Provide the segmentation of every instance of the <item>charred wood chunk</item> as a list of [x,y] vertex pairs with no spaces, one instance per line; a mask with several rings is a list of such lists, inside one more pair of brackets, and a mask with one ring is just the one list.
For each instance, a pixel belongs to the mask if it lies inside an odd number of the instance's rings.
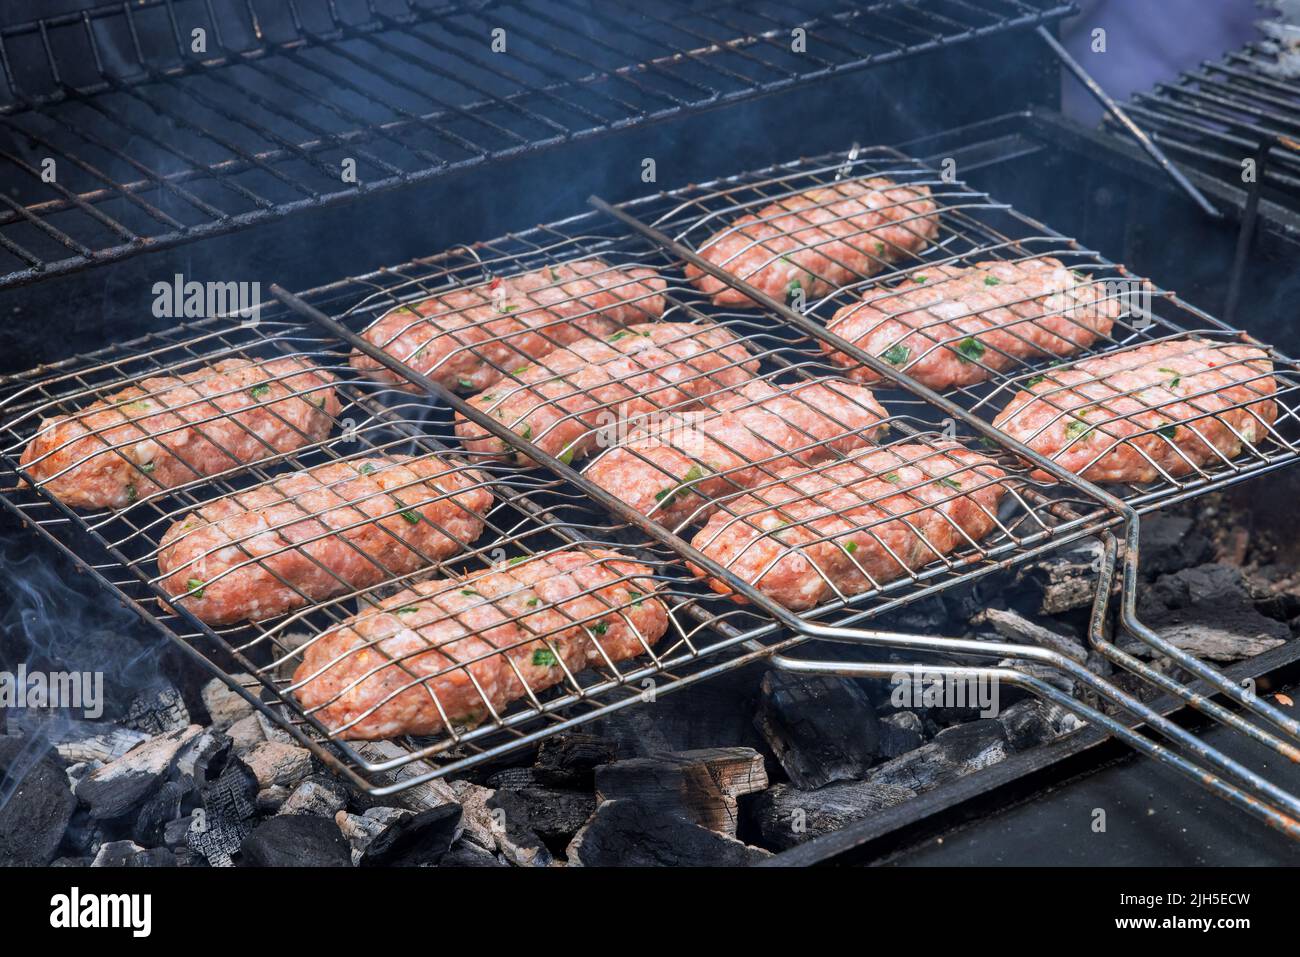
[[836,782],[818,790],[805,791],[786,784],[778,784],[752,799],[746,810],[747,820],[751,815],[764,844],[783,850],[820,835],[831,832],[885,809],[902,803],[916,795],[910,788],[892,784],[867,781]]
[[462,809],[455,803],[417,813],[401,816],[373,838],[360,857],[359,866],[436,866],[449,850],[457,835]]
[[348,845],[337,825],[333,821],[313,816],[299,816],[279,816],[268,819],[253,829],[243,841],[240,848],[241,863],[248,866],[351,867],[351,859]]
[[1139,571],[1149,578],[1198,565],[1210,558],[1213,550],[1211,541],[1199,530],[1191,516],[1156,514],[1143,517],[1140,532]]
[[68,728],[54,740],[55,748],[69,765],[85,762],[110,763],[150,738],[150,734],[130,728],[110,726],[106,728],[99,722],[74,720]]
[[617,759],[617,744],[614,740],[590,734],[566,733],[542,741],[533,770],[537,784],[558,788],[587,789],[594,787],[595,768]]
[[995,719],[981,719],[942,730],[927,744],[882,764],[873,770],[867,780],[872,783],[901,787],[920,793],[1005,759],[1008,749],[1007,734],[1002,724]]
[[1038,597],[1040,614],[1055,615],[1078,609],[1089,607],[1092,603],[1096,585],[1098,567],[1102,552],[1101,542],[1094,540],[1086,540],[1053,553],[1046,557],[1029,562],[1018,571],[1015,581],[1028,587]]
[[[211,726],[216,730],[224,730],[234,723],[255,713],[255,707],[220,678],[214,678],[203,687],[201,694],[202,701],[208,712]],[[239,675],[235,678],[250,687],[256,687],[257,681],[248,675]]]
[[191,724],[190,716],[180,692],[174,687],[166,685],[141,692],[133,697],[128,706],[123,724],[128,727],[154,736],[182,730]]
[[304,748],[272,741],[268,741],[256,747],[244,756],[244,761],[253,772],[261,789],[279,786],[291,790],[304,780],[312,770],[311,753]]
[[878,749],[880,757],[893,758],[919,747],[924,741],[924,726],[920,717],[912,711],[900,711],[880,718],[878,723],[879,741]]
[[0,736],[0,782],[4,782],[8,797],[0,806],[0,864],[11,866],[39,866],[49,864],[54,858],[77,805],[60,760],[52,752],[33,748],[30,742],[20,738]]
[[154,848],[146,849],[128,840],[104,843],[91,863],[91,867],[173,867],[177,865],[176,856],[171,850],[164,848]]
[[1024,750],[1053,741],[1059,735],[1048,711],[1039,701],[1025,700],[1013,704],[999,715],[997,719],[1005,729],[1009,746],[1016,751]]
[[252,771],[238,758],[231,758],[218,778],[201,791],[202,808],[198,811],[186,838],[187,846],[203,856],[211,866],[230,866],[244,839],[252,828],[256,814],[255,800],[258,788],[257,781]]
[[471,842],[462,840],[456,843],[440,861],[439,866],[443,868],[454,867],[508,867],[509,865],[496,853]]
[[202,730],[196,724],[186,728],[153,738],[92,773],[78,784],[76,794],[78,799],[89,806],[92,817],[99,819],[114,819],[132,811],[152,795],[166,777],[182,747]]
[[597,799],[591,793],[540,787],[527,787],[516,790],[499,788],[486,805],[492,809],[501,809],[508,818],[516,816],[525,823],[528,829],[547,842],[560,841],[560,848],[588,820],[597,807]]
[[769,857],[770,853],[718,833],[666,808],[650,808],[625,799],[602,802],[585,826],[576,834],[566,850],[570,866],[745,866]]
[[650,758],[636,758],[616,762],[596,769],[596,797],[602,801],[622,800],[650,812],[662,810],[678,814],[702,826],[728,836],[735,836],[737,823],[737,796],[761,791],[768,783],[762,755],[750,748],[715,748],[660,754]]
[[280,808],[278,813],[293,815],[302,814],[332,818],[347,805],[348,795],[346,788],[341,782],[322,774],[309,778],[298,785],[288,797]]
[[973,621],[978,624],[987,623],[1003,638],[1014,642],[1046,648],[1080,662],[1087,660],[1087,649],[1080,641],[1055,629],[1046,627],[1030,620],[1012,610],[989,608]]
[[875,711],[865,692],[851,680],[832,676],[806,676],[773,670],[764,675],[755,723],[793,783],[800,788],[809,789],[822,786],[833,781],[858,779],[865,776],[879,751],[880,737]]
[[549,867],[554,861],[553,855],[540,836],[528,826],[526,814],[511,814],[506,808],[496,804],[494,791],[466,781],[452,782],[453,790],[464,811],[466,826],[465,837],[484,847],[495,847],[509,863],[519,866]]
[[532,767],[512,767],[499,770],[486,777],[486,786],[499,790],[503,788],[517,789],[531,787],[536,783],[536,775]]
[[[1258,610],[1241,570],[1231,566],[1211,563],[1161,576],[1141,594],[1139,613],[1143,620],[1163,638],[1181,649],[1198,657],[1225,663],[1253,656],[1283,643],[1291,637],[1290,627],[1266,616]],[[1142,642],[1125,642],[1122,647],[1138,656],[1150,658],[1157,653]]]
[[145,847],[154,847],[164,843],[164,833],[167,823],[179,817],[182,800],[191,792],[190,788],[177,781],[165,781],[150,799],[145,802],[136,818],[131,832],[132,840]]

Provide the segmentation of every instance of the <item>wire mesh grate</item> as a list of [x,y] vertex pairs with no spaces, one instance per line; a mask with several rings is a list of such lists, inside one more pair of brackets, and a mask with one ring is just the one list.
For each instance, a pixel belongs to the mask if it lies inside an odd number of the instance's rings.
[[[198,648],[216,647],[263,682],[264,698],[321,754],[364,786],[382,789],[394,767],[427,760],[430,769],[402,783],[450,774],[615,709],[692,683],[803,641],[771,594],[742,579],[728,584],[748,602],[717,595],[682,556],[708,516],[688,509],[665,528],[651,515],[602,508],[581,486],[527,460],[564,462],[514,419],[499,422],[514,458],[465,448],[474,408],[453,376],[433,401],[407,390],[413,381],[383,381],[359,373],[356,353],[275,305],[257,323],[222,318],[193,323],[15,377],[0,392],[0,452],[11,477],[3,501],[58,541],[105,556],[94,565],[170,632]],[[685,275],[680,258],[603,215],[588,214],[314,289],[301,297],[358,339],[396,310],[408,310],[437,296],[466,314],[487,307],[503,322],[532,316],[536,335],[554,336],[589,314],[590,286],[572,287],[571,263],[595,260],[605,278],[635,268],[657,272],[663,287],[631,296],[632,303],[676,331],[705,326],[730,334],[686,359],[654,353],[632,371],[656,382],[739,341],[755,366],[749,376],[603,420],[564,405],[579,392],[561,371],[556,391],[537,399],[594,440],[569,464],[590,471],[607,450],[598,436],[613,423],[622,439],[688,420],[694,427],[759,406],[754,387],[797,397],[827,384],[851,385],[818,340],[763,310],[717,304]],[[867,568],[853,589],[830,587],[793,620],[849,626],[1116,525],[1122,517],[1084,490],[1050,480],[903,390],[877,386],[879,442],[864,448],[857,430],[827,406],[830,432],[749,460],[747,475],[719,473],[737,486],[716,493],[717,508],[741,513],[769,491],[854,467],[858,456],[928,448],[940,458],[957,458],[960,471],[920,475],[891,489],[863,488],[854,527],[829,530],[804,516],[787,523],[793,532],[811,531],[801,547],[836,544],[852,566],[873,548],[895,558],[889,576]],[[213,502],[298,471],[389,453],[437,457],[493,493],[479,534],[419,570],[403,569],[258,622],[203,623],[187,610],[191,594],[164,591],[156,560],[166,529]],[[258,461],[138,496],[122,507],[76,512],[19,480],[19,455],[52,416],[73,414],[131,382],[191,370],[234,355],[259,360],[304,355],[315,372],[332,375],[341,401],[328,434]],[[474,593],[480,577],[510,570],[512,559],[550,560],[575,550],[597,558],[607,549],[637,564],[604,584],[643,579],[652,585],[664,612],[661,638],[616,627],[648,592],[639,587],[538,634],[524,630],[472,655],[409,671],[427,648],[391,650],[388,632],[363,645],[408,679],[346,715],[297,699],[307,675],[294,676],[313,645],[363,619],[390,621],[412,594],[423,602],[430,588]],[[823,322],[845,305],[940,264],[1051,255],[1099,277],[1135,278],[1075,242],[888,149],[808,160],[638,201],[623,207],[698,247],[742,212],[811,187],[878,176],[929,190],[938,209],[928,242],[867,279],[804,305]],[[1276,355],[1280,415],[1269,435],[1229,462],[1203,468],[1194,479],[1163,480],[1123,492],[1146,508],[1278,466],[1294,457],[1291,363]],[[1151,308],[1141,316],[1124,312],[1086,356],[1199,332],[1226,337],[1228,330],[1142,279]],[[414,690],[443,728],[407,741],[403,757],[376,762],[347,733]],[[1014,384],[1057,367],[1025,360],[946,396],[988,420]],[[997,490],[980,534],[938,541],[945,507],[982,489]],[[502,388],[528,389],[530,375],[470,340],[452,353],[478,355]],[[504,702],[484,686],[474,666],[518,650],[525,664],[497,667],[497,676],[519,692]],[[447,709],[444,679],[463,675],[485,706],[472,715]],[[624,333],[601,329],[551,344],[554,356],[583,345],[614,352]],[[575,629],[601,659],[575,672],[559,644]],[[553,297],[539,302],[514,287],[518,277],[540,272]],[[899,535],[923,544],[920,561],[900,558]],[[459,594],[473,607],[442,609],[451,620],[466,620],[480,596]],[[405,341],[399,359],[415,361],[424,340]],[[606,647],[630,634],[636,645],[616,653]],[[657,505],[697,481],[687,475]],[[374,670],[351,673],[353,691]],[[814,448],[831,450],[822,459],[800,458]],[[580,590],[579,598],[597,598],[603,586]],[[526,665],[553,669],[541,680]],[[899,494],[910,505],[883,507]]]

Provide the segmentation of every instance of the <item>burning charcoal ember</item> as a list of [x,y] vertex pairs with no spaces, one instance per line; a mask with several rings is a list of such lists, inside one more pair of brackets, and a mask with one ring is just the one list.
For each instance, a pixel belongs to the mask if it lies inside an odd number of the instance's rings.
[[265,739],[271,742],[297,746],[298,742],[282,727],[273,720],[259,712],[255,715]]
[[567,847],[566,854],[570,866],[747,866],[771,856],[769,851],[747,845],[694,822],[665,808],[649,808],[632,801],[615,800],[603,802]]
[[346,788],[340,783],[322,774],[301,782],[285,800],[278,813],[288,815],[303,814],[332,818],[347,805],[348,795]]
[[[1286,624],[1267,617],[1257,610],[1241,570],[1227,565],[1211,563],[1161,576],[1140,595],[1139,617],[1163,638],[1195,656],[1217,662],[1229,662],[1252,656],[1279,645],[1291,637],[1290,629]],[[1138,641],[1125,641],[1121,647],[1140,657],[1154,657],[1153,649]]]
[[180,692],[174,687],[169,685],[146,690],[134,696],[128,706],[127,713],[122,722],[126,727],[141,731],[151,736],[166,734],[186,728],[191,722],[190,716]]
[[353,814],[343,810],[336,813],[334,821],[349,844],[351,851],[351,860],[354,865],[358,864],[364,852],[375,838],[394,822],[406,817],[412,816],[414,812],[403,808],[376,806],[366,810],[364,814]]
[[58,868],[65,867],[90,867],[94,859],[90,857],[66,857],[60,857],[51,862],[49,866]]
[[175,781],[165,781],[149,799],[145,801],[138,814],[131,832],[132,839],[146,848],[164,844],[164,830],[167,823],[180,815],[182,801],[193,789]]
[[1079,542],[1024,565],[1017,573],[1015,581],[1028,586],[1032,594],[1040,596],[1038,614],[1055,615],[1091,606],[1095,590],[1098,565],[1103,550],[1100,541],[1090,539]]
[[1088,654],[1086,647],[1078,640],[1057,630],[1048,628],[1033,622],[1012,610],[989,608],[974,620],[975,624],[988,624],[1005,640],[1046,648],[1080,662],[1086,661]]
[[1004,760],[1007,754],[1007,734],[1001,723],[994,719],[981,719],[945,729],[921,747],[884,763],[872,770],[867,782],[904,788],[918,793]]
[[1013,750],[1022,751],[1055,740],[1059,733],[1048,710],[1039,701],[1025,700],[1013,704],[1000,714],[997,719],[1005,730],[1008,743]]
[[77,721],[54,740],[55,750],[69,763],[98,761],[102,764],[111,762],[141,743],[149,739],[151,735],[143,731],[125,727],[111,726],[107,728],[100,722]]
[[[255,707],[227,685],[225,681],[215,677],[205,685],[201,692],[202,701],[208,712],[211,726],[216,730],[224,730],[237,721],[255,713]],[[233,677],[246,687],[256,686],[256,681],[250,675],[240,674]]]
[[875,712],[865,692],[851,680],[830,676],[806,676],[773,670],[764,675],[755,723],[793,783],[802,789],[812,789],[834,781],[863,778],[874,761],[880,742]]
[[[999,660],[995,665],[1005,668],[1014,668],[1024,674],[1038,679],[1062,691],[1068,695],[1074,695],[1075,680],[1058,669],[1032,661],[1008,658]],[[1017,688],[1005,687],[1002,692],[1004,700],[1023,694]]]
[[768,783],[763,756],[750,748],[716,748],[661,754],[648,758],[627,759],[600,767],[596,772],[596,797],[602,801],[624,801],[647,812],[668,811],[722,834],[735,837],[737,822],[737,797],[763,790]]
[[231,758],[217,779],[206,786],[202,792],[202,818],[194,822],[187,835],[187,845],[201,855],[213,866],[232,866],[232,855],[238,852],[242,842],[252,828],[256,814],[254,802],[257,791],[257,781],[251,770],[238,758]]
[[136,808],[154,792],[167,774],[181,748],[203,730],[198,725],[191,725],[186,728],[153,738],[92,773],[81,781],[75,794],[79,800],[89,806],[91,815],[98,819],[118,818]]
[[588,820],[597,807],[597,798],[590,793],[539,787],[527,787],[518,790],[498,788],[486,805],[492,810],[500,809],[508,819],[515,817],[526,822],[527,828],[546,841],[559,841],[561,847]]
[[786,784],[778,784],[758,795],[745,809],[747,821],[751,816],[764,844],[783,850],[825,833],[833,831],[885,809],[902,803],[916,795],[909,787],[868,781],[836,782],[818,790],[803,791]]
[[335,822],[316,816],[277,816],[269,819],[256,826],[243,841],[240,848],[241,865],[259,867],[350,867],[351,861],[349,845]]
[[513,815],[503,808],[491,806],[495,791],[468,782],[456,781],[451,783],[463,811],[466,828],[466,836],[481,846],[494,846],[509,863],[519,866],[550,866],[554,861],[552,854],[538,835],[528,828],[526,816]]
[[241,756],[267,740],[266,736],[263,732],[259,714],[250,714],[233,723],[226,729],[226,733],[230,740],[235,753]]
[[1209,559],[1212,551],[1210,539],[1197,528],[1194,520],[1187,516],[1157,513],[1142,517],[1140,532],[1139,567],[1141,573],[1149,578],[1195,566]]
[[618,745],[612,740],[592,734],[566,733],[546,740],[541,743],[533,770],[539,784],[558,788],[589,789],[594,787],[595,769],[616,759]]
[[459,805],[449,804],[441,807],[399,817],[372,838],[359,859],[358,866],[430,866],[438,864],[455,840],[462,811]]
[[161,867],[176,866],[176,859],[174,854],[166,848],[144,848],[129,840],[123,840],[104,844],[93,859],[91,867]]
[[311,773],[312,767],[311,753],[304,748],[272,741],[267,741],[244,755],[243,760],[253,772],[261,789],[265,790],[277,786],[286,789],[285,796]]
[[893,758],[919,747],[924,741],[924,727],[921,718],[913,712],[901,711],[879,719],[878,729],[879,739],[878,750],[881,757]]

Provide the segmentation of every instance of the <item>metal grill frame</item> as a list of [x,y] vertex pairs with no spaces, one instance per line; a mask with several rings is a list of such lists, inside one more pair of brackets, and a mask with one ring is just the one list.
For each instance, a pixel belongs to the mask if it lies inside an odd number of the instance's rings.
[[[669,530],[645,520],[631,522],[655,542],[670,547],[675,554],[694,562],[725,581],[770,616],[769,623],[741,631],[726,621],[718,622],[710,618],[707,623],[724,634],[730,633],[724,645],[737,650],[738,656],[721,664],[710,663],[700,671],[685,676],[658,690],[663,693],[728,668],[761,657],[770,657],[785,667],[808,668],[810,663],[801,663],[783,654],[798,643],[810,637],[906,648],[921,652],[934,651],[982,656],[993,655],[1036,659],[1067,671],[1096,688],[1099,680],[1078,665],[1024,646],[937,638],[926,639],[890,633],[866,632],[853,626],[898,605],[982,575],[1086,536],[1100,535],[1107,544],[1107,559],[1103,564],[1101,579],[1105,585],[1115,573],[1117,542],[1108,530],[1122,523],[1125,527],[1126,545],[1124,568],[1124,615],[1131,628],[1136,620],[1129,622],[1132,613],[1133,583],[1136,573],[1136,510],[1105,492],[1064,472],[1063,483],[1074,490],[1077,499],[1095,507],[1093,516],[1070,516],[1056,526],[1060,534],[1045,534],[1041,542],[1015,551],[1000,560],[993,561],[983,554],[975,564],[947,580],[920,585],[919,581],[905,582],[901,593],[872,608],[857,610],[831,625],[818,625],[812,615],[794,616],[766,601],[762,595],[693,549]],[[561,477],[575,483],[586,493],[619,514],[617,503],[604,500],[567,465],[548,455],[480,412],[475,420],[475,410],[461,399],[390,357],[383,357],[382,361],[391,369],[402,373],[408,381],[442,400],[448,405],[497,434]],[[950,398],[931,393],[873,357],[864,355],[854,357],[869,365],[873,362],[881,367],[878,371],[912,391],[929,405],[954,414],[964,423],[1001,446],[1023,455],[1028,451],[991,429]],[[562,720],[558,725],[531,733],[412,779],[390,788],[396,789],[470,765],[566,727],[580,723],[586,715]],[[1080,707],[1079,703],[1067,698],[1063,704],[1075,711],[1084,710],[1090,719],[1150,754],[1161,756],[1192,776],[1200,775],[1195,764],[1184,761],[1177,755],[1169,756],[1145,739],[1132,734],[1126,726],[1107,716]],[[1175,490],[1144,502],[1144,507],[1155,507],[1155,502],[1166,502],[1239,480],[1247,475],[1278,467],[1293,457],[1295,449],[1288,449],[1286,456],[1256,463],[1252,467],[1207,479],[1206,484]],[[314,309],[303,300],[280,289],[275,293],[295,311],[310,315],[324,326],[331,336],[341,338],[353,346],[365,347],[365,342],[345,326]],[[775,172],[804,168],[816,171],[816,175],[831,177],[845,166],[845,157],[822,158],[747,175],[750,182],[764,182]],[[827,335],[807,318],[791,311],[782,304],[769,301],[763,303],[766,311],[777,315],[790,326],[815,338],[826,340]],[[991,675],[1028,687],[1036,693],[1055,700],[1059,696],[1041,682],[1008,669],[958,669],[964,673]],[[648,237],[655,243],[648,248],[680,253],[670,239],[656,237],[653,229],[642,224],[626,212],[627,206],[620,211],[598,203],[607,212],[613,212],[622,225],[632,225],[634,233]],[[1195,753],[1217,762],[1222,756],[1213,756],[1178,734],[1176,729],[1129,700],[1125,705],[1130,712],[1184,744],[1196,748]],[[385,772],[439,750],[435,747],[394,762],[361,764],[365,772]],[[981,194],[968,194],[982,197],[982,205],[987,211],[1006,212],[1041,235],[1047,230],[1040,224],[1007,210]],[[844,673],[877,674],[887,667],[858,664],[836,666]],[[348,284],[335,284],[310,294],[319,301],[337,299],[339,292]],[[1110,593],[1109,587],[1099,588],[1094,625],[1103,618]],[[1234,787],[1214,778],[1210,786],[1245,806]],[[859,169],[869,169],[883,151],[874,151],[872,156],[848,161]],[[600,705],[597,714],[635,702],[637,698],[633,696],[622,700]],[[1269,794],[1268,783],[1246,773],[1247,784]],[[376,274],[364,278],[365,282],[391,283],[392,274]],[[1162,298],[1174,308],[1191,310],[1171,294],[1162,294]],[[1271,810],[1271,822],[1288,829],[1292,823]],[[1245,724],[1220,708],[1216,716],[1231,722]],[[912,161],[912,168],[920,174],[931,177],[935,174]],[[719,181],[726,188],[747,178],[743,176]],[[557,224],[550,227],[543,227],[522,236],[538,235],[557,228]],[[839,610],[838,603],[817,611],[821,616]],[[627,205],[635,209],[644,204],[653,204],[662,198],[651,199]],[[793,629],[797,637],[781,638],[783,628]],[[349,745],[335,741],[330,745],[348,753]],[[591,215],[564,222],[571,226],[575,221],[592,222]],[[897,154],[891,154],[890,163],[909,162]],[[1271,794],[1276,803],[1288,806],[1285,797]],[[689,194],[689,190],[667,195],[674,200]],[[1099,647],[1111,647],[1101,635],[1096,635]],[[1050,462],[1038,462],[1050,471],[1057,471]],[[716,189],[719,184],[714,183],[696,189]],[[1202,702],[1203,707],[1219,708],[1213,703]],[[890,666],[886,669],[892,674],[898,668]],[[825,668],[825,663],[813,663],[816,667]],[[1070,503],[1063,503],[1067,516]],[[876,283],[890,277],[877,277]],[[1070,241],[1058,237],[1058,241],[1066,243]],[[1188,314],[1203,316],[1193,310]],[[900,269],[893,278],[904,273]],[[354,781],[360,777],[353,772]],[[1240,769],[1229,767],[1235,773]],[[221,636],[211,635],[219,641]],[[7,501],[11,509],[16,507]]]
[[[522,3],[483,11],[444,4],[367,0],[363,16],[348,18],[329,0],[290,0],[287,5],[258,6],[258,0],[144,0],[115,3],[0,28],[0,121],[41,148],[80,184],[43,183],[40,169],[16,155],[0,153],[22,176],[31,201],[0,196],[0,253],[13,264],[0,267],[0,289],[438,177],[476,165],[780,91],[833,74],[863,69],[1009,30],[1033,29],[1074,12],[1069,0],[995,0],[993,9],[967,0],[885,1],[841,8],[832,0],[799,0],[785,21],[763,10],[700,10],[676,0],[648,12],[631,6],[587,10],[568,0],[557,9],[528,10]],[[508,68],[487,68],[486,56],[467,47],[504,27],[515,44]],[[258,89],[268,83],[293,90],[320,120],[289,114]],[[565,17],[588,17],[609,33],[573,42]],[[795,26],[806,31],[814,50],[792,63],[787,41]],[[344,155],[357,159],[368,172],[355,184],[342,183],[338,163]],[[135,55],[118,68],[105,46],[112,35],[126,42]],[[166,158],[160,164],[120,145],[139,139]],[[208,31],[208,52],[194,53],[188,40],[194,27]],[[635,17],[641,26],[630,51],[618,41]],[[312,88],[322,78],[348,96],[330,99]],[[20,70],[26,43],[34,46],[39,69]],[[453,72],[435,62],[450,53],[463,68]],[[159,118],[173,125],[180,143],[160,134]],[[420,83],[383,64],[389,60],[417,73]],[[430,86],[452,83],[450,97],[432,94]],[[162,29],[163,42],[154,41],[147,22]],[[511,91],[493,86],[496,73]]]

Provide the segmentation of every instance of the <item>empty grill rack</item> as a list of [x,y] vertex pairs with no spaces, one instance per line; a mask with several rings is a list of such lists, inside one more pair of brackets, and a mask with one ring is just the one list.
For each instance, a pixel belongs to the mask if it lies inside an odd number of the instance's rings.
[[[667,693],[763,656],[799,668],[787,652],[810,636],[908,649],[919,663],[930,654],[1031,658],[1061,668],[1186,749],[1191,757],[1169,753],[1112,718],[1065,697],[1063,704],[1290,831],[1300,802],[1228,762],[1079,665],[1025,646],[862,631],[855,626],[911,601],[969,581],[1086,536],[1102,536],[1107,548],[1094,624],[1104,620],[1118,546],[1111,529],[1123,528],[1126,579],[1136,562],[1136,508],[1148,508],[1274,468],[1296,458],[1294,362],[1273,353],[1279,410],[1272,429],[1246,443],[1240,456],[1114,493],[1075,478],[1024,449],[987,425],[997,395],[1031,374],[1029,367],[996,368],[982,385],[932,394],[880,359],[863,355],[890,383],[879,391],[893,435],[881,444],[886,452],[927,443],[945,455],[982,455],[943,477],[922,475],[902,494],[941,491],[924,504],[934,510],[974,490],[943,482],[951,474],[1001,490],[1001,502],[985,512],[987,535],[944,543],[922,539],[937,558],[864,579],[797,615],[687,541],[691,519],[668,528],[623,505],[540,444],[542,437],[493,416],[375,347],[361,336],[378,318],[453,289],[476,288],[490,301],[497,280],[541,269],[561,283],[566,265],[579,259],[658,269],[664,278],[663,320],[715,323],[748,346],[762,379],[797,389],[837,373],[821,346],[834,343],[821,326],[838,303],[936,265],[1053,254],[1098,283],[1104,277],[1136,278],[1079,244],[893,150],[876,149],[804,161],[654,197],[511,235],[292,296],[278,291],[290,312],[273,306],[256,324],[227,317],[192,324],[16,377],[4,385],[1,453],[11,478],[2,501],[49,537],[90,558],[98,571],[166,631],[188,644],[222,654],[259,679],[265,704],[321,756],[363,786],[382,792],[447,775],[653,694]],[[406,741],[396,754],[346,739],[357,709],[340,719],[325,707],[304,708],[295,695],[302,649],[394,587],[414,584],[420,576],[396,573],[378,588],[340,591],[331,600],[252,625],[206,626],[187,611],[187,597],[162,591],[153,559],[166,526],[214,496],[290,470],[380,449],[443,455],[480,475],[497,497],[481,537],[436,566],[439,576],[466,582],[478,571],[510,569],[510,560],[568,549],[615,549],[648,568],[666,612],[666,635],[637,657],[604,656],[594,667],[533,688],[521,673],[519,699],[505,708],[488,699],[471,723]],[[305,354],[339,378],[347,403],[330,437],[257,468],[236,468],[216,482],[140,497],[124,509],[84,515],[65,509],[44,486],[24,486],[18,456],[49,415],[70,413],[119,387],[124,377],[165,373],[227,355]],[[673,237],[695,244],[742,213],[810,187],[877,175],[930,193],[939,210],[934,233],[912,258],[899,258],[872,281],[810,303],[806,314],[769,301],[762,309],[720,307],[683,277],[683,261],[700,257]],[[1124,307],[1108,336],[1087,351],[1094,354],[1190,333],[1229,337],[1231,331],[1145,280],[1138,285],[1150,302],[1106,294]],[[487,430],[517,456],[545,466],[525,469],[493,453],[466,453],[458,444],[457,419]],[[1294,725],[1173,648],[1177,662],[1294,735]],[[923,506],[865,519],[856,530],[866,548],[924,514]],[[1110,645],[1098,629],[1096,647],[1150,683],[1186,696],[1189,690]],[[392,693],[444,694],[438,679],[472,668],[463,660],[426,670]],[[365,350],[397,377],[389,384],[356,374],[349,348]],[[1056,700],[1061,693],[1013,669],[954,669],[1017,682]],[[1262,741],[1276,738],[1201,697],[1194,704]],[[713,594],[689,568],[693,564],[748,601],[739,604]],[[1126,580],[1124,614],[1129,627],[1167,654],[1171,652],[1132,619],[1132,582]],[[853,674],[891,674],[899,666],[854,662],[835,666]],[[535,655],[540,637],[527,634],[506,650]],[[608,611],[618,615],[646,595],[639,588]],[[692,401],[675,398],[667,412],[689,411]],[[722,391],[692,397],[717,403],[729,394]],[[369,700],[361,708],[373,717],[383,702]],[[609,628],[585,635],[597,648]],[[515,315],[509,300],[496,313]]]
[[[676,0],[648,9],[632,3],[536,2],[466,3],[384,0],[344,5],[327,0],[145,0],[117,3],[0,28],[0,113],[12,144],[0,153],[17,186],[0,208],[0,285],[12,285],[420,181],[481,163],[789,88],[797,84],[1012,29],[1031,28],[1069,13],[1072,5],[1054,0],[891,0],[863,5],[814,0],[779,5],[697,4]],[[792,31],[802,31],[808,52],[791,51]],[[297,99],[292,111],[278,97],[286,91]],[[355,164],[355,177],[344,179],[345,160]]]
[[[1258,42],[1184,73],[1176,79],[1135,95],[1125,108],[1180,164],[1197,171],[1239,195],[1260,186],[1260,198],[1300,213],[1300,80],[1268,43]],[[1107,126],[1117,129],[1109,116]]]

